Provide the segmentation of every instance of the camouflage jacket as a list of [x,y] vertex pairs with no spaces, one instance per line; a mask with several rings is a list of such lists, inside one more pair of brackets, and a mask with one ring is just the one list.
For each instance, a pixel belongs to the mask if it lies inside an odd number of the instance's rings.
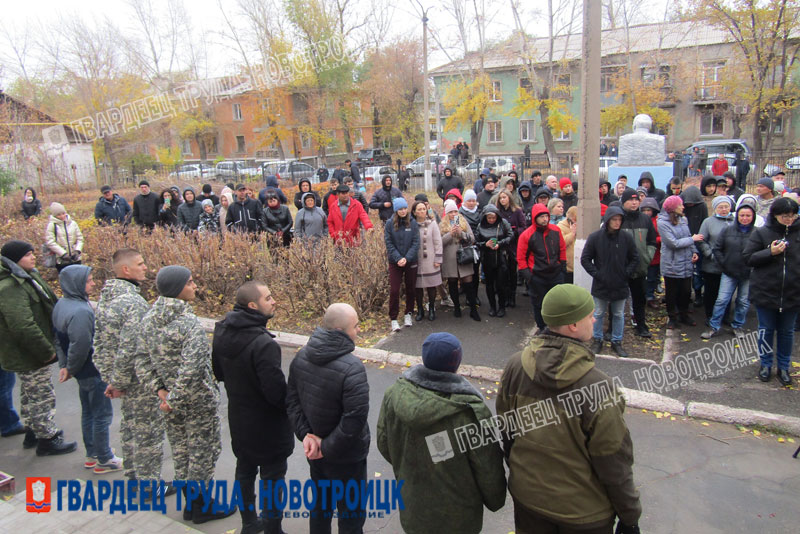
[[140,294],[139,287],[128,281],[120,279],[109,279],[103,288],[95,313],[95,332],[93,361],[101,375],[103,381],[123,391],[139,383],[135,372],[134,357],[136,340],[140,330],[141,322],[149,307],[147,302]]
[[203,327],[187,302],[177,299],[160,296],[144,317],[140,326],[135,358],[136,372],[143,385],[154,393],[163,388],[169,391],[167,400],[173,410],[181,411],[216,410],[219,398],[219,388],[212,375],[211,346]]

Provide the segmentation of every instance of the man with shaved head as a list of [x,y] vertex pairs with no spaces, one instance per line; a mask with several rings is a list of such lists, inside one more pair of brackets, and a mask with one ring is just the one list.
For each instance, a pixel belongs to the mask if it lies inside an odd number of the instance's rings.
[[[357,485],[366,480],[366,458],[369,450],[370,436],[367,420],[369,408],[369,388],[364,365],[353,353],[359,330],[359,315],[348,303],[334,303],[327,308],[322,323],[311,335],[307,345],[300,349],[291,364],[288,379],[287,409],[297,437],[301,441],[310,466],[311,480],[340,480],[346,485],[348,480],[354,480]],[[344,497],[335,504],[339,512],[338,527],[340,533],[361,533],[365,520],[364,510],[348,510]],[[333,504],[317,499],[310,517],[310,534],[330,533]]]

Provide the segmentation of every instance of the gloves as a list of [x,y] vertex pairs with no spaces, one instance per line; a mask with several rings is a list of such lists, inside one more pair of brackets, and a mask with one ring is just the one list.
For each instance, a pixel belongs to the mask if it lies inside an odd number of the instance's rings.
[[523,278],[526,282],[529,282],[531,278],[532,274],[530,270],[531,269],[525,268],[527,269],[520,270],[519,273]]
[[618,521],[616,529],[614,534],[640,534],[640,530],[638,525],[628,526],[630,525],[625,525],[622,521]]

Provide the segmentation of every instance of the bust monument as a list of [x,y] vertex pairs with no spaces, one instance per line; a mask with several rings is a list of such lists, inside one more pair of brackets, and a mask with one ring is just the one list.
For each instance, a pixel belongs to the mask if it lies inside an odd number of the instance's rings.
[[652,120],[650,116],[645,114],[638,114],[633,121],[633,133],[621,136],[619,140],[619,155],[617,165],[622,166],[662,166],[665,162],[665,136],[649,133],[652,126]]

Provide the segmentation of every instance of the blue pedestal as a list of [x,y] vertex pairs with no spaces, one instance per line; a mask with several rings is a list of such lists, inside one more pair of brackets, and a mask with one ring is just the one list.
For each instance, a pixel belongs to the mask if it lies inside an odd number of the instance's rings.
[[670,162],[661,166],[620,166],[616,164],[611,165],[608,169],[608,180],[611,184],[613,191],[620,175],[625,175],[628,179],[627,183],[629,187],[636,188],[640,177],[643,172],[647,171],[651,173],[656,187],[667,192],[669,182],[673,176],[673,166]]

